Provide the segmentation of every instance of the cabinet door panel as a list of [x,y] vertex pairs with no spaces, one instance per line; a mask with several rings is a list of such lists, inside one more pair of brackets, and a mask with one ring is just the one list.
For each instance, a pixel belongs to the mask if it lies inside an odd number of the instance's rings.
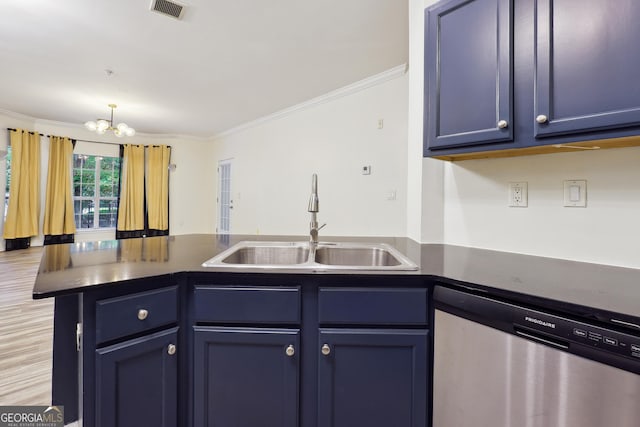
[[177,425],[177,353],[169,354],[168,347],[177,343],[177,328],[172,329],[96,350],[96,427],[135,427],[144,426],[173,427]]
[[534,121],[539,114],[548,117],[547,123],[534,123],[535,135],[539,137],[636,125],[640,125],[640,85],[637,80],[640,73],[640,51],[636,48],[640,35],[640,27],[636,24],[640,16],[640,3],[636,0],[619,0],[613,3],[597,0],[574,1],[568,0],[537,0],[537,25],[535,82],[536,92]]
[[[194,345],[194,426],[199,427],[245,427],[268,426],[297,427],[298,421],[299,329],[258,329],[196,326]],[[290,356],[285,352],[291,344],[295,353]]]
[[[321,329],[319,339],[319,427],[351,427],[356,426],[379,427],[425,427],[427,423],[427,330],[377,330],[343,329]],[[320,353],[324,345],[328,346],[329,354]]]
[[[454,0],[428,9],[426,13],[427,35],[425,45],[426,71],[426,95],[425,121],[428,125],[426,135],[427,147],[431,149],[509,141],[513,140],[512,87],[512,33],[511,0]],[[501,120],[505,126],[498,127]]]

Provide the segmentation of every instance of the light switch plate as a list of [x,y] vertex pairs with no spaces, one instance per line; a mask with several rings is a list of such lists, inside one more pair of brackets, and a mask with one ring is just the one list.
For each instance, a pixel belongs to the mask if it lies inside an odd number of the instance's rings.
[[586,187],[586,180],[567,180],[563,182],[564,188],[564,207],[586,207],[587,190]]

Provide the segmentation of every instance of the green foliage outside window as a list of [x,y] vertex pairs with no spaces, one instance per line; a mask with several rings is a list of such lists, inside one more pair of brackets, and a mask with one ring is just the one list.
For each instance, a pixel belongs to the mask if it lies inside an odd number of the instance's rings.
[[111,228],[115,228],[117,216],[117,199],[119,194],[120,158],[74,154],[73,179],[75,220],[77,229]]

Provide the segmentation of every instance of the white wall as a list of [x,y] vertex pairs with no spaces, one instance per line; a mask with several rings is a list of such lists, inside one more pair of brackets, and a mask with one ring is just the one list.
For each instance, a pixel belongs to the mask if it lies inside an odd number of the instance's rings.
[[[121,139],[107,135],[101,136],[86,130],[81,126],[35,119],[6,111],[0,113],[0,149],[5,149],[9,139],[7,128],[21,128],[49,135],[67,136],[74,139],[106,142],[111,144],[93,144],[80,141],[76,148],[76,152],[118,156],[118,143],[131,143],[148,145],[155,144],[172,145],[172,155],[171,162],[177,165],[176,171],[170,172],[170,231],[173,235],[193,233],[213,233],[213,213],[215,201],[206,196],[206,190],[212,187],[215,177],[210,162],[212,146],[210,142],[186,137],[160,136],[138,134],[133,138]],[[41,140],[42,161],[41,166],[41,218],[44,211],[48,155],[48,138],[44,137]],[[76,241],[106,240],[115,238],[115,231],[94,232],[90,231],[77,231]],[[4,185],[6,178],[5,162],[0,160],[0,183]],[[42,234],[32,240],[32,245],[42,245],[43,239]],[[39,226],[42,232],[42,219]]]
[[[446,243],[622,266],[640,267],[640,185],[640,147],[575,153],[563,153],[504,159],[478,160],[445,164],[445,239]],[[587,179],[587,208],[563,208],[563,180]],[[528,181],[528,208],[507,208],[507,186],[510,181]]]
[[211,190],[215,187],[215,164],[211,161],[213,150],[213,146],[210,141],[190,140],[182,137],[179,141],[172,142],[171,162],[177,165],[176,170],[170,173],[170,231],[172,235],[199,233],[215,233],[215,197]]
[[424,54],[424,9],[437,0],[409,0],[409,28],[410,32],[409,43],[409,84],[408,155],[407,159],[408,177],[407,236],[417,241],[428,243],[442,243],[444,239],[443,163],[437,160],[429,159],[423,159],[423,132]]
[[[409,157],[409,167],[421,175],[421,194],[414,197],[414,205],[407,213],[411,217],[420,197],[423,206],[420,220],[413,219],[407,234],[417,240],[467,246],[639,268],[640,225],[637,219],[640,215],[640,147],[597,151],[566,153],[499,159],[486,159],[451,163],[428,159],[423,159],[420,170],[413,157]],[[424,59],[423,48],[423,8],[435,2],[431,0],[410,0],[411,25],[410,44],[410,107],[409,152],[415,151],[422,146],[422,81],[424,74],[421,65]],[[587,208],[566,208],[562,206],[562,180],[587,179]],[[529,189],[529,208],[507,208],[507,186],[509,181],[527,181]]]
[[[309,215],[307,211],[312,173],[318,173],[320,207],[319,222],[328,224],[320,235],[406,235],[407,139],[407,77],[403,74],[398,77],[320,104],[316,104],[226,135],[215,140],[214,162],[232,158],[232,195],[234,202],[231,225],[232,233],[249,233],[306,235],[309,229]],[[361,168],[364,164],[372,167],[372,175],[361,175]],[[387,200],[388,194],[395,190],[396,200]],[[384,119],[384,129],[378,129],[378,119]]]

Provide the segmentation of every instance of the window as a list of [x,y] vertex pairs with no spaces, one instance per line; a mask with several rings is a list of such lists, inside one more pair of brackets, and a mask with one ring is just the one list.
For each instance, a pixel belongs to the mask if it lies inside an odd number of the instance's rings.
[[6,184],[4,204],[4,215],[5,221],[7,215],[8,209],[9,191],[10,187],[11,173],[11,146],[7,146],[6,165]]
[[73,171],[75,223],[78,230],[85,229],[115,228],[117,216],[117,201],[119,193],[120,158],[74,154],[74,167]]

